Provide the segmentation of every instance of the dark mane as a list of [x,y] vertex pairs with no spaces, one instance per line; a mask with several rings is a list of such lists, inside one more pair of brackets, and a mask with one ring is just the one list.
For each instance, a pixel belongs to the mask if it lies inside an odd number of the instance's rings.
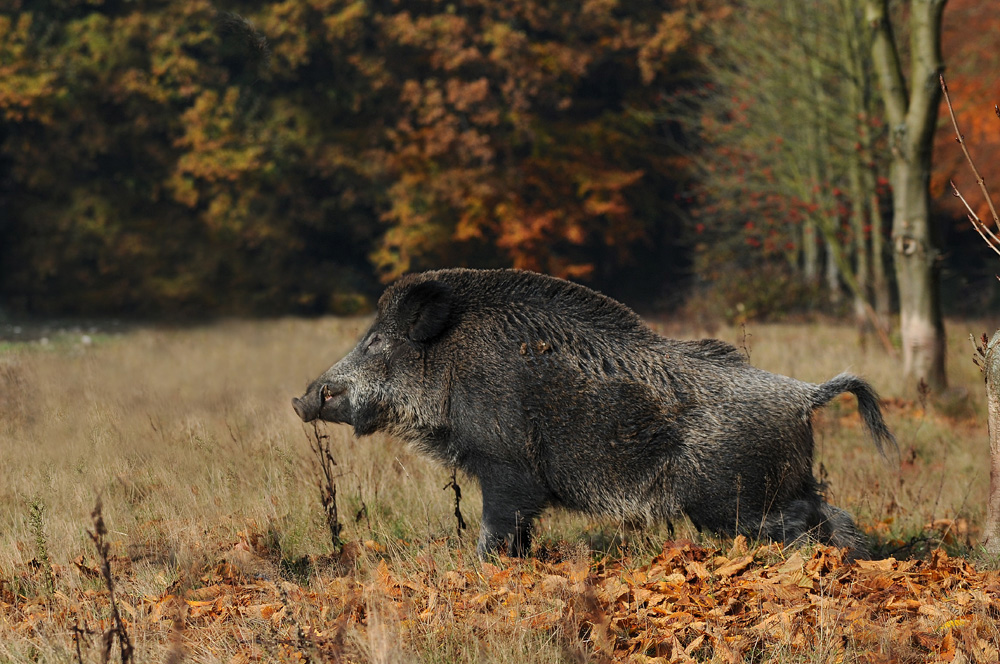
[[704,339],[689,341],[677,341],[673,343],[676,348],[690,357],[712,362],[721,366],[739,366],[748,365],[747,357],[737,348],[726,342],[716,339]]
[[[459,301],[465,303],[468,311],[503,308],[513,310],[522,309],[537,310],[550,315],[556,311],[560,317],[594,328],[611,330],[622,333],[647,329],[637,314],[628,307],[594,290],[578,284],[529,271],[508,269],[486,270],[473,270],[458,268],[435,271],[414,275],[414,279],[436,279],[447,283],[453,287]],[[404,278],[400,283],[410,282],[410,278]]]

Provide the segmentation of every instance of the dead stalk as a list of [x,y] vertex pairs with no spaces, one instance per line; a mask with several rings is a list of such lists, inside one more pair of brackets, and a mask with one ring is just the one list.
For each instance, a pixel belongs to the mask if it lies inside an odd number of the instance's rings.
[[460,509],[461,493],[461,489],[457,481],[457,470],[453,469],[451,481],[442,489],[446,490],[451,487],[455,494],[455,509],[454,514],[456,518],[457,526],[457,533],[460,537],[463,530],[467,528],[467,526]]
[[95,633],[87,627],[86,620],[84,623],[84,627],[81,628],[79,622],[79,618],[74,619],[74,625],[71,629],[73,636],[73,640],[75,651],[77,664],[83,664],[80,640]]
[[336,498],[337,493],[335,468],[337,464],[330,450],[329,442],[330,438],[328,434],[320,433],[317,423],[313,422],[313,435],[309,439],[310,447],[319,466],[319,477],[317,481],[326,522],[331,535],[331,540],[335,549],[339,550],[343,544],[341,537],[343,525],[340,523]]
[[112,625],[103,633],[102,659],[102,664],[109,662],[114,640],[117,636],[122,664],[133,662],[134,649],[118,607],[115,597],[114,581],[111,572],[109,553],[110,545],[106,540],[107,531],[102,514],[102,503],[99,495],[95,507],[91,515],[94,526],[94,531],[87,530],[88,534],[95,545],[100,562],[102,575],[109,594],[109,598],[112,614]]

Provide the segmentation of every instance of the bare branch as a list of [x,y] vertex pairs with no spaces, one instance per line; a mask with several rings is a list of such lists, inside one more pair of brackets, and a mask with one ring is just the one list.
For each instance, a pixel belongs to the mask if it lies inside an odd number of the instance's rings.
[[[962,134],[959,128],[944,76],[939,73],[939,80],[956,136],[958,142],[975,176],[981,191],[988,205],[995,224],[1000,228],[1000,219],[996,210],[984,179],[977,168],[968,150]],[[953,182],[951,184],[955,196],[959,198],[965,206],[971,221],[977,231],[994,251],[1000,254],[1000,250],[997,246],[1000,242],[1000,238],[983,222],[961,194]],[[996,109],[999,117],[1000,109]]]
[[1000,244],[1000,238],[995,234],[982,222],[966,200],[962,195],[953,181],[949,181],[954,194],[965,206],[971,224],[984,240],[991,249],[1000,255],[1000,248],[996,245]]

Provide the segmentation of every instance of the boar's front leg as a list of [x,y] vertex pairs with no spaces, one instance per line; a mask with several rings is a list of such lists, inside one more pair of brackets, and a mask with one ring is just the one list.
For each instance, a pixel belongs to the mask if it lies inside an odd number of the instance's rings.
[[483,499],[483,516],[477,548],[478,555],[482,560],[506,546],[506,553],[511,556],[522,557],[527,555],[530,545],[532,523],[548,503],[547,492],[539,486],[531,475],[520,469],[491,467],[479,473]]

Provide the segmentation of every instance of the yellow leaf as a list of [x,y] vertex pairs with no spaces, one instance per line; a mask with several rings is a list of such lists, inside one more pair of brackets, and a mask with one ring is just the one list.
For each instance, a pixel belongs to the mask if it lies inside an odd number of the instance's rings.
[[961,618],[950,620],[944,623],[937,628],[938,631],[957,629],[968,624],[969,621],[966,619]]

